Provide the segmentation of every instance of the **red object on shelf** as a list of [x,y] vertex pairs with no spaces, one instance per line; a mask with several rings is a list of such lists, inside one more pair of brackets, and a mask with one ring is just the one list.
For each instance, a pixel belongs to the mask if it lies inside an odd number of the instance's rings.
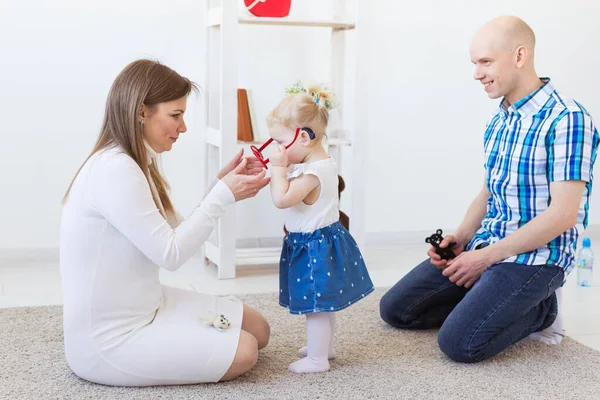
[[280,18],[288,16],[290,11],[291,5],[291,0],[244,0],[246,7],[250,13],[256,16],[261,17],[269,17]]

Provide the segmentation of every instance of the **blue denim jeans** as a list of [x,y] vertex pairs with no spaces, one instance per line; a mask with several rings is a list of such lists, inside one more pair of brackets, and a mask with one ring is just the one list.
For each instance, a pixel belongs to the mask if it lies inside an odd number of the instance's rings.
[[455,285],[442,275],[442,271],[433,266],[428,259],[417,266],[385,294],[380,302],[380,313],[383,320],[394,327],[406,329],[418,329],[439,328],[438,341],[440,348],[447,356],[456,361],[470,363],[482,361],[502,352],[508,347],[531,334],[549,327],[556,319],[558,307],[555,291],[561,286],[564,276],[563,268],[553,265],[527,265],[511,263],[501,263],[490,266],[470,290]]

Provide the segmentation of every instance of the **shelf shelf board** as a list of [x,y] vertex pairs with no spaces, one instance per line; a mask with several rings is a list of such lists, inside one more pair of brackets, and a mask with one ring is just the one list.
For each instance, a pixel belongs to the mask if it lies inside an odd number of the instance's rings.
[[[248,25],[277,26],[313,27],[331,28],[335,30],[350,30],[355,29],[355,22],[353,21],[332,19],[316,19],[280,18],[258,17],[246,15],[240,15],[238,18],[238,23]],[[219,7],[209,9],[207,17],[207,26],[212,27],[216,27],[222,25],[222,9]]]
[[355,28],[355,23],[351,21],[318,19],[301,19],[279,18],[253,17],[239,16],[239,24],[259,25],[272,26],[278,25],[283,26],[312,27],[318,27],[331,28],[341,30],[350,30]]

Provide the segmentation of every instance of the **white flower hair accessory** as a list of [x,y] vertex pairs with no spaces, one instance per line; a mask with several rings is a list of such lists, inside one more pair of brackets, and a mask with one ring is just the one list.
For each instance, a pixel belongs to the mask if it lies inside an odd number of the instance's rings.
[[326,108],[327,110],[331,110],[337,106],[334,95],[327,87],[319,85],[314,85],[306,86],[302,81],[298,81],[290,88],[286,88],[286,94],[290,94],[307,93],[311,95],[315,101],[317,106]]

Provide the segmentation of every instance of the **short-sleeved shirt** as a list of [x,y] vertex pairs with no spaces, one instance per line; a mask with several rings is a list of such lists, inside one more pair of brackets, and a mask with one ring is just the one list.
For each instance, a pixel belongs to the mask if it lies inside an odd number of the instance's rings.
[[564,97],[556,91],[548,78],[542,78],[543,85],[532,93],[509,107],[503,100],[498,110],[488,122],[484,138],[485,166],[488,190],[491,194],[487,204],[487,211],[480,228],[466,248],[471,250],[482,244],[493,244],[514,232],[546,210],[551,203],[550,182],[575,180],[587,182],[580,203],[576,226],[564,232],[547,244],[533,251],[510,257],[503,261],[531,265],[551,264],[563,267],[566,275],[574,267],[575,249],[579,234],[587,227],[589,206],[593,177],[593,169],[599,141],[599,134],[590,115],[585,108],[575,101]]

